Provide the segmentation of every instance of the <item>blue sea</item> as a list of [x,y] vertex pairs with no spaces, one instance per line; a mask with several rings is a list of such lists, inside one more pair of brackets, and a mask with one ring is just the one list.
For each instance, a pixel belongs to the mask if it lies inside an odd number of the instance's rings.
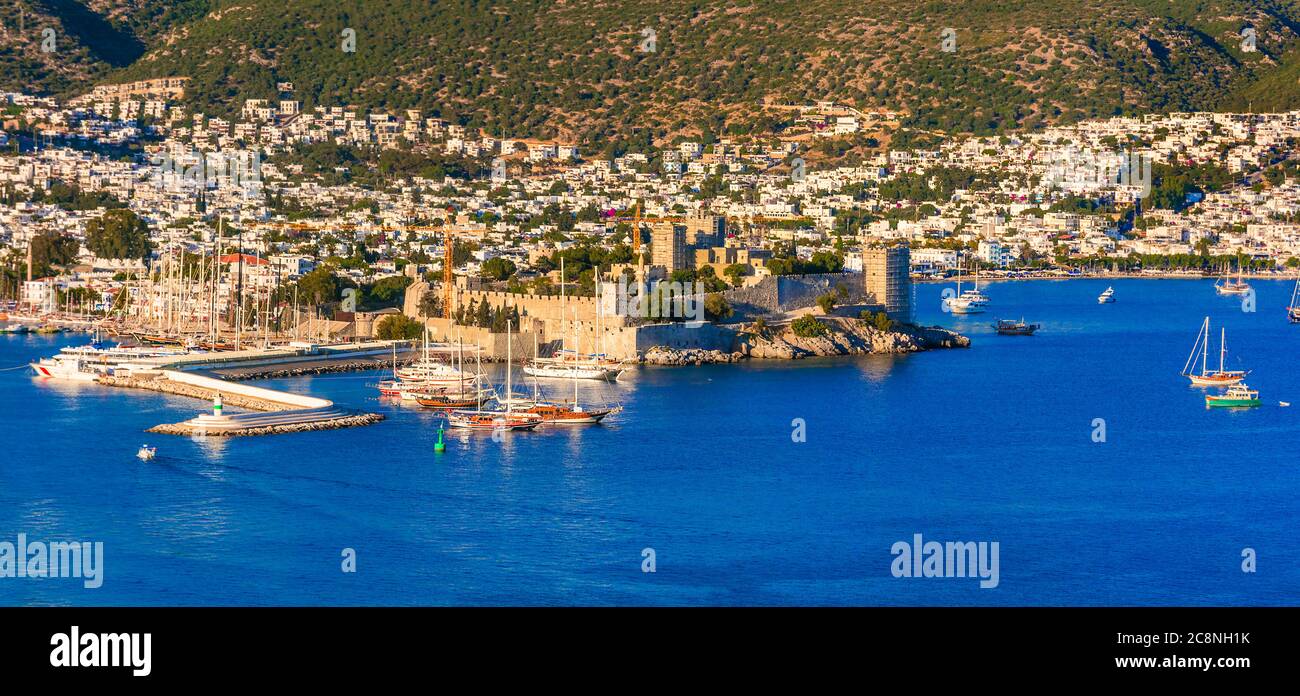
[[[331,398],[343,406],[381,412],[388,420],[365,428],[224,440],[145,434],[155,424],[184,420],[207,408],[203,402],[153,393],[44,381],[18,369],[0,371],[0,540],[99,541],[105,545],[103,586],[88,590],[76,579],[0,578],[0,605],[1300,605],[1300,547],[1294,537],[1300,502],[1300,328],[1284,321],[1292,283],[1256,280],[1256,312],[1244,312],[1240,299],[1217,297],[1209,280],[1000,281],[985,286],[993,304],[988,314],[960,317],[941,312],[941,284],[916,287],[917,320],[956,329],[972,337],[972,348],[916,354],[632,370],[616,384],[583,384],[583,400],[619,400],[626,410],[606,425],[491,436],[448,432],[446,453],[436,454],[437,416],[377,398],[379,372],[272,380],[267,385]],[[1265,405],[1253,410],[1206,410],[1202,394],[1179,375],[1204,316],[1227,329],[1230,368],[1246,368]],[[977,578],[894,578],[892,547],[919,534],[927,541],[998,542],[999,585],[982,589]],[[0,368],[16,367],[87,336],[0,336]],[[1021,316],[1044,327],[1033,337],[997,337],[988,324]],[[134,453],[143,442],[159,447],[155,461],[140,462]],[[1242,572],[1244,549],[1254,549],[1256,573]],[[1111,284],[1117,303],[1099,306],[1095,297]],[[342,572],[344,549],[355,553],[356,573]]]

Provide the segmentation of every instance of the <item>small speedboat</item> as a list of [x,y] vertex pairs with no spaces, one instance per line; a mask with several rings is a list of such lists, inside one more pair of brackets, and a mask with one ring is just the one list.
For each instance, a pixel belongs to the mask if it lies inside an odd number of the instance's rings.
[[1109,287],[1099,295],[1097,299],[1099,304],[1115,303],[1115,299],[1113,287]]
[[154,459],[156,455],[156,447],[151,447],[147,445],[142,445],[138,451],[136,456],[143,461],[148,461]]

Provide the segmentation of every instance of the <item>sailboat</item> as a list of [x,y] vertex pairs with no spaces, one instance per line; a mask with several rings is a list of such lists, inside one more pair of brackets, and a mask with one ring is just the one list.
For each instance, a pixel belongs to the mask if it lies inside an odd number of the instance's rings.
[[1251,290],[1251,286],[1243,280],[1241,276],[1240,267],[1238,267],[1238,275],[1234,278],[1230,278],[1225,282],[1216,282],[1215,286],[1216,292],[1220,295],[1238,295],[1245,294]]
[[1296,283],[1293,289],[1293,294],[1287,309],[1287,313],[1288,321],[1293,324],[1300,323],[1300,296],[1300,277],[1297,277]]
[[[1219,359],[1219,366],[1217,370],[1209,369],[1207,364],[1209,335],[1209,316],[1204,321],[1185,366],[1181,374],[1189,378],[1192,385],[1197,386],[1225,386],[1240,383],[1250,371],[1226,370],[1224,365],[1226,354],[1226,333],[1221,327],[1221,345]],[[1201,355],[1200,373],[1195,372],[1195,357],[1199,348]]]
[[990,305],[990,299],[979,289],[979,267],[976,263],[975,270],[974,288],[960,293],[959,298],[964,299],[971,306],[984,308]]
[[[542,423],[541,418],[526,412],[514,412],[512,402],[507,399],[504,410],[483,410],[481,400],[475,410],[454,410],[448,413],[448,423],[453,427],[465,429],[486,430],[532,430]],[[511,393],[512,357],[512,349],[510,337],[510,323],[507,321],[507,369],[505,390],[507,395]]]
[[[467,375],[468,379],[459,379],[452,383],[423,382],[413,391],[401,393],[404,399],[408,397],[418,403],[421,407],[441,410],[462,409],[473,407],[480,408],[488,395],[492,395],[489,399],[495,397],[495,393],[488,387],[481,383],[482,377],[481,372],[473,375]],[[465,376],[463,349],[458,335],[457,344],[457,352],[458,366],[446,365],[445,367]]]
[[[542,422],[558,424],[597,424],[606,417],[621,410],[619,407],[608,407],[586,408],[579,404],[578,391],[578,382],[579,378],[576,373],[572,376],[573,384],[573,399],[571,404],[538,401],[526,409],[524,413],[538,417]],[[576,309],[575,311],[575,346],[576,342]]]
[[982,313],[988,302],[987,298],[979,292],[977,283],[974,294],[968,291],[963,293],[961,289],[961,279],[959,274],[956,280],[956,288],[955,295],[944,300],[945,307],[953,314],[971,314]]

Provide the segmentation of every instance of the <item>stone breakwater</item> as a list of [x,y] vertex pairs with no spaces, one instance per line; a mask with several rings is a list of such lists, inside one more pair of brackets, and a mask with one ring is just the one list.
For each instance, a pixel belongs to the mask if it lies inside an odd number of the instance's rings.
[[[128,377],[104,376],[96,380],[103,385],[147,390],[205,400],[211,402],[218,391],[172,381],[162,377]],[[257,411],[272,411],[291,410],[292,406],[263,399],[233,393],[221,392],[223,404],[233,407]]]
[[652,347],[645,352],[641,362],[652,365],[695,365],[738,362],[747,359],[772,359],[791,360],[809,357],[875,354],[905,354],[940,348],[964,348],[970,345],[969,338],[948,329],[899,324],[887,332],[860,320],[840,317],[818,317],[827,330],[826,335],[815,337],[799,337],[789,327],[772,327],[763,335],[745,333],[738,338],[739,349],[733,352],[698,349],[676,349],[660,346]]
[[[302,376],[375,370],[392,368],[394,361],[390,358],[375,357],[346,360],[324,360],[312,362],[239,368],[226,368],[214,370],[221,378],[231,381],[240,381],[283,378]],[[397,365],[405,365],[414,362],[419,356],[407,354],[398,356]]]
[[[317,419],[249,426],[242,428],[210,429],[188,422],[161,424],[146,430],[152,433],[192,436],[211,436],[232,437],[307,432],[370,425],[384,420],[384,416],[380,414],[340,410]],[[104,376],[96,381],[107,386],[141,389],[204,400],[211,402],[219,392],[225,406],[260,412],[292,412],[299,409],[292,405],[238,393],[188,384],[171,380],[164,376],[132,377]]]
[[372,413],[357,413],[325,421],[264,426],[234,430],[210,431],[197,428],[186,423],[162,424],[151,428],[146,432],[165,434],[190,436],[194,435],[205,436],[235,437],[280,434],[317,431],[361,426],[374,424],[384,420],[384,415]]

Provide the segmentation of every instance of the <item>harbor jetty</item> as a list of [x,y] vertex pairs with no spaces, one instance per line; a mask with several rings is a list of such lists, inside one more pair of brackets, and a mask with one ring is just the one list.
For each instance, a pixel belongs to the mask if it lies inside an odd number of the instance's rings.
[[[298,344],[280,348],[190,354],[144,359],[123,365],[95,379],[102,385],[149,390],[210,401],[214,410],[182,422],[155,426],[147,431],[168,434],[227,437],[299,432],[369,425],[384,420],[382,415],[338,408],[331,400],[245,384],[231,380],[260,378],[278,374],[290,375],[339,371],[349,369],[373,369],[390,365],[394,344],[385,342],[330,346]],[[226,405],[244,410],[238,413],[226,413]]]

